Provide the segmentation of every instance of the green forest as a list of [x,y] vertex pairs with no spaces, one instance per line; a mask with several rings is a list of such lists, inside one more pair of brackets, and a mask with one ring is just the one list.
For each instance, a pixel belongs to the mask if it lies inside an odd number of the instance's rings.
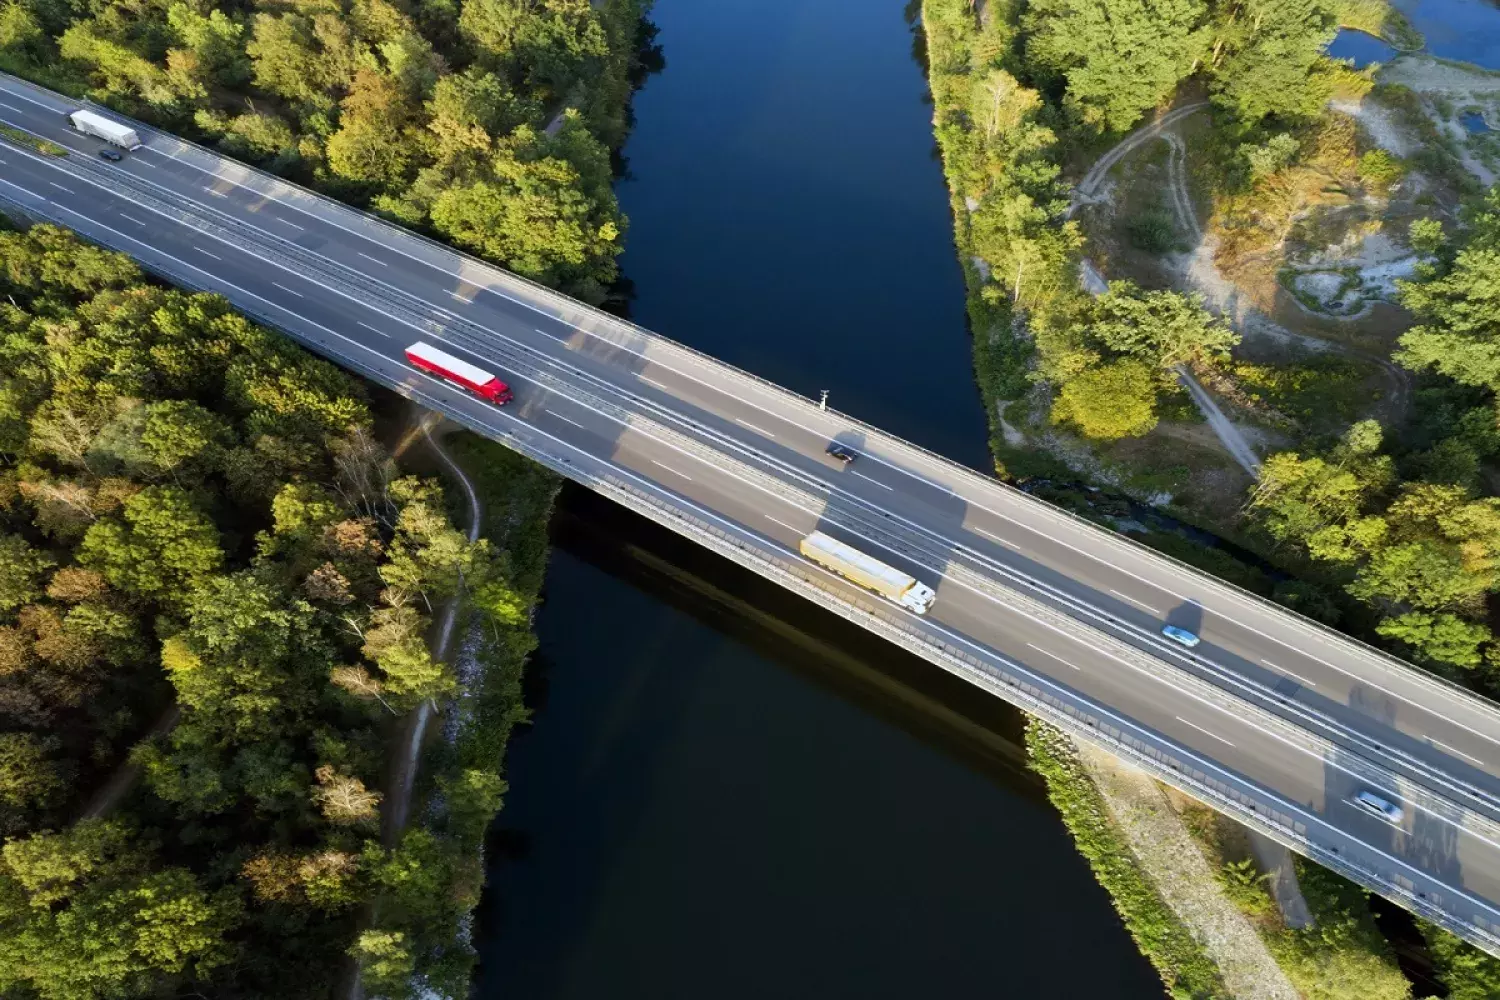
[[[477,899],[479,843],[504,789],[498,775],[505,734],[518,716],[518,666],[532,645],[526,614],[538,583],[531,563],[456,530],[440,483],[403,474],[374,437],[370,400],[358,381],[234,313],[216,296],[183,293],[146,280],[128,260],[44,226],[0,234],[2,448],[11,459],[0,473],[0,898],[0,995],[62,999],[177,995],[326,997],[353,953],[366,960],[366,984],[401,997],[413,972],[451,995],[462,993],[471,956],[456,944],[458,925]],[[455,592],[462,574],[486,680],[455,744],[432,768],[447,807],[440,820],[413,829],[390,851],[378,835],[382,759],[394,715],[454,688],[452,668],[433,660],[425,638],[432,608]],[[509,488],[549,489],[517,460],[497,462],[516,475]],[[140,786],[104,795],[127,764],[139,769]],[[356,929],[356,915],[367,905],[376,915]]]
[[622,142],[645,0],[423,0],[411,4],[394,0],[258,0],[223,5],[196,0],[79,3],[51,0],[6,0],[0,7],[0,68],[74,95],[85,96],[479,253],[516,272],[597,304],[615,279],[625,225],[611,188],[610,151]]
[[[410,475],[391,459],[371,396],[360,382],[234,313],[218,297],[182,293],[146,278],[128,261],[47,226],[0,232],[0,860],[0,996],[52,1000],[146,996],[327,997],[348,983],[357,962],[368,995],[465,995],[473,960],[466,929],[483,881],[481,843],[504,793],[503,758],[510,729],[521,720],[520,671],[534,644],[528,616],[539,588],[553,478],[498,446],[474,439],[454,446],[484,496],[483,538],[472,545],[454,523],[464,508],[437,480]],[[611,191],[611,153],[625,137],[629,93],[650,49],[645,0],[254,2],[244,4],[0,2],[0,68],[108,105],[488,257],[514,271],[597,303],[609,295],[626,225]],[[459,629],[477,671],[450,727],[456,735],[426,751],[416,801],[430,804],[396,842],[382,841],[381,804],[388,749],[405,712],[455,691],[453,667],[434,660],[426,642],[434,616],[463,581]]]

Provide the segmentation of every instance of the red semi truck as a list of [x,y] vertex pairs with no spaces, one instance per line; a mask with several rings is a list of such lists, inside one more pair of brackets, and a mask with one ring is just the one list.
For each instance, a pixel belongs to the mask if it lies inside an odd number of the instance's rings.
[[451,382],[471,391],[497,405],[503,405],[512,399],[512,392],[506,384],[494,375],[423,342],[418,342],[405,349],[406,358],[418,369]]

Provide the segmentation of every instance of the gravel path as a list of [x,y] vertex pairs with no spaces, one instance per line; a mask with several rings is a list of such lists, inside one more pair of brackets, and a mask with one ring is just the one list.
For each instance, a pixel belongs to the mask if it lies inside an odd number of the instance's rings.
[[1299,1000],[1299,995],[1247,919],[1222,893],[1204,857],[1154,780],[1099,750],[1078,743],[1079,758],[1102,795],[1114,821],[1164,899],[1217,964],[1229,992],[1239,1000]]

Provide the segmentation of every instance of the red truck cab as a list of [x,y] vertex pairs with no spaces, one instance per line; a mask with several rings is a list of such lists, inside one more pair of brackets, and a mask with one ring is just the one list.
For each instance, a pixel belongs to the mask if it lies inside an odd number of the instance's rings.
[[417,342],[405,349],[405,356],[416,368],[462,387],[497,405],[504,405],[514,397],[508,385],[492,374],[424,342]]

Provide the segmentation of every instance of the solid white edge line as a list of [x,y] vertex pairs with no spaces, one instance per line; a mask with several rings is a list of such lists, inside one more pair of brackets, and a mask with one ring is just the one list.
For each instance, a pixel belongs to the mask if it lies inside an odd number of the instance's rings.
[[[1030,525],[1026,525],[1013,517],[1007,516],[1004,514],[999,513],[999,511],[992,510],[992,508],[986,507],[984,505],[976,504],[979,507],[983,508],[983,510],[988,510],[997,516],[1002,517],[1006,520],[1010,520],[1010,522],[1016,523],[1020,526],[1023,526],[1023,528],[1027,528],[1031,531],[1038,532],[1039,535],[1042,529],[1034,528]],[[873,483],[877,483],[878,484],[886,489],[892,489],[892,487],[886,486],[886,483],[880,483],[876,480],[874,480],[866,475],[862,475],[857,473],[856,471],[856,475],[861,475],[861,478],[865,478],[865,480],[869,480]],[[271,198],[263,192],[258,192],[265,198],[270,199],[270,201],[275,201],[279,204],[288,204],[288,202],[282,202],[281,199]],[[933,483],[925,478],[919,477],[915,477],[919,480],[923,481],[931,486],[938,486],[938,484]],[[331,223],[339,228],[345,229],[349,230],[344,226],[338,226],[338,223],[333,223],[326,219],[323,219],[323,216],[317,216],[325,222],[329,222]],[[531,304],[527,303],[518,303],[524,306],[529,307],[536,312],[541,312],[541,310],[535,309],[535,306],[531,306]],[[450,291],[454,298],[459,298],[463,301],[472,301],[470,300],[465,300],[459,295],[454,292]],[[1404,697],[1397,694],[1391,693],[1393,697],[1398,697],[1405,702],[1409,702],[1409,699],[1404,699]],[[359,237],[366,238],[367,241],[370,238],[365,236],[367,235],[360,234],[357,232],[350,231],[355,235],[359,235]],[[650,379],[646,379],[644,375],[639,377],[646,380],[644,381],[652,381],[652,384],[660,385],[660,382],[655,382]],[[699,382],[698,384],[709,385],[699,379],[694,378],[690,381]],[[1061,543],[1064,544],[1071,549],[1078,550],[1083,553],[1083,550],[1077,549],[1077,546],[1068,546],[1068,543]],[[199,252],[208,253],[208,256],[215,256],[207,252],[207,250],[201,250],[201,247],[195,247],[195,249],[199,249]],[[592,333],[592,331],[583,330],[579,327],[573,327],[577,330],[583,331],[583,333]],[[1137,574],[1130,573],[1130,571],[1124,571],[1130,576],[1136,577]],[[438,268],[433,265],[429,264],[429,267],[433,267],[437,270],[444,270],[444,268]],[[1165,588],[1161,588],[1161,586],[1154,583],[1153,582],[1151,586],[1157,586],[1158,589],[1167,589]],[[900,466],[891,466],[891,468],[896,468],[900,471],[904,471],[904,469],[900,469]],[[1470,728],[1462,725],[1464,724],[1458,723],[1458,726],[1463,727],[1463,729],[1468,729]],[[1137,579],[1141,579],[1144,581],[1142,582],[1151,583],[1147,580],[1143,580],[1142,577],[1137,577]],[[188,165],[194,167],[192,168],[198,169],[202,169],[197,167],[196,165]],[[1254,630],[1254,628],[1251,628],[1251,631],[1257,631],[1257,633],[1262,634],[1264,633],[1259,633],[1259,630]],[[889,462],[882,462],[882,465],[889,465]],[[192,229],[192,226],[185,226],[183,228]],[[33,192],[27,192],[34,196],[38,196]],[[508,295],[502,295],[502,297],[509,298]],[[662,366],[665,367],[669,367],[669,370],[676,370],[671,368],[668,366]],[[133,199],[127,198],[127,201],[133,201]],[[1424,711],[1431,711],[1431,709],[1424,709]],[[315,214],[313,213],[308,213],[304,210],[306,214]],[[284,268],[284,270],[290,270],[290,268]],[[592,336],[598,336],[598,334],[592,334]],[[1281,643],[1281,645],[1287,645],[1287,643]],[[875,456],[877,461],[880,457]],[[23,188],[25,187],[21,187],[21,190],[27,190]],[[229,183],[234,183],[234,181],[229,181]],[[296,223],[291,223],[291,225],[296,225]],[[184,162],[184,160],[180,160],[180,162]],[[412,255],[407,255],[403,254],[406,256],[410,256]],[[229,180],[226,177],[225,180]],[[294,204],[293,207],[297,207]],[[402,252],[399,249],[398,252]],[[419,262],[425,262],[424,260]],[[640,354],[637,351],[636,354]],[[689,375],[688,378],[692,378]],[[1044,513],[1048,513],[1045,510]],[[1085,555],[1089,555],[1086,552]],[[1092,555],[1091,558],[1095,558]],[[1275,639],[1272,636],[1271,639]],[[1277,642],[1281,642],[1278,639]],[[1333,666],[1330,663],[1329,666]],[[223,259],[221,258],[215,258],[218,259]],[[518,300],[512,300],[515,301],[520,301]],[[417,259],[416,257],[412,259]],[[687,476],[683,478],[688,478]],[[1499,740],[1495,742],[1500,742]],[[42,200],[45,201],[45,199]],[[296,294],[296,292],[293,293]],[[600,338],[603,339],[603,337]],[[941,487],[938,488],[941,489]]]
[[[188,160],[147,146],[146,150],[172,159],[190,168],[243,188],[256,194],[263,198],[342,230],[364,241],[380,245],[399,253],[417,263],[451,276],[455,273],[398,247],[383,244],[372,235],[341,224],[328,216],[317,213],[287,200],[273,196],[282,192],[278,185],[287,184],[290,190],[299,193],[304,193],[280,178],[264,177],[248,172],[248,168],[240,168],[246,170],[249,177],[268,183],[272,189],[272,194],[223,176]],[[1153,588],[1169,594],[1179,600],[1189,600],[1160,583],[1150,580],[1120,566],[1106,561],[1096,554],[1077,546],[1071,545],[1049,534],[1041,528],[1037,528],[1010,517],[972,500],[964,493],[956,491],[956,494],[975,506],[979,507],[1035,533],[1056,541],[1072,550],[1081,554],[1093,561],[1123,573]],[[873,460],[940,489],[947,489],[909,471],[899,464],[895,464],[876,455],[870,455]],[[645,354],[595,332],[574,326],[571,328],[587,335],[608,341],[616,347],[644,358]],[[492,289],[501,297],[553,319],[560,318],[532,304],[516,298],[497,289]],[[1438,713],[1405,696],[1373,683],[1371,684],[1379,690],[1408,704],[1434,715]],[[1266,611],[1247,601],[1245,597],[1219,587],[1224,596],[1242,607],[1248,607],[1258,611]],[[811,432],[809,429],[782,415],[761,406],[752,400],[736,397],[762,411],[768,413],[785,422],[791,423],[801,429]],[[727,395],[729,391],[721,389],[706,381],[699,379],[688,373],[657,362],[661,366],[685,376],[693,381]],[[1456,721],[1446,716],[1438,716],[1468,731],[1492,742],[1500,744],[1500,738],[1488,735]],[[1287,643],[1241,622],[1233,621],[1241,626],[1296,652],[1304,652]],[[1318,660],[1338,671],[1363,682],[1370,683],[1362,677],[1352,672],[1336,666],[1309,654],[1304,654]],[[45,104],[25,95],[14,95],[32,104],[50,111],[57,111],[51,105]],[[212,157],[214,154],[184,144],[184,148],[191,153]],[[1304,628],[1299,628],[1311,638],[1326,642],[1328,638],[1308,631]],[[1060,513],[1046,510],[1036,512],[1056,519],[1063,517]],[[932,458],[918,451],[915,457],[931,462]],[[1377,662],[1373,665],[1380,669],[1391,670],[1390,665]],[[1106,534],[1106,539],[1118,549],[1121,543],[1119,539],[1109,539]],[[298,224],[282,219],[278,219],[286,224],[300,229],[305,228]],[[1220,617],[1227,618],[1222,612],[1207,609]],[[11,108],[19,114],[27,114],[20,109]],[[681,346],[668,343],[668,349]],[[1451,699],[1454,693],[1447,692]],[[320,197],[315,194],[310,195],[315,198]],[[344,205],[337,208],[346,208]],[[1140,555],[1132,552],[1131,555]],[[467,302],[472,300],[461,300]]]
[[[107,225],[88,218],[81,213],[60,204],[59,209],[79,216],[95,226],[110,231],[131,242],[146,246],[154,252],[160,255],[208,276],[208,277],[245,294],[249,297],[257,299],[281,311],[294,316],[308,324],[322,330],[339,339],[347,342],[373,355],[381,361],[389,362],[390,359],[349,338],[300,315],[289,309],[239,286],[220,278],[216,278],[208,272],[187,263],[169,253],[150,247],[142,241],[134,238]],[[1388,853],[1375,846],[1361,841],[1359,837],[1339,828],[1320,815],[1310,812],[1303,813],[1327,826],[1331,829],[1336,830],[1342,835],[1359,842],[1364,849],[1385,858],[1392,863],[1400,867],[1420,874],[1423,878],[1432,879],[1441,882],[1441,880],[1430,873],[1421,870],[1411,863]],[[1177,690],[1196,701],[1201,701],[1223,713],[1233,715],[1229,710],[1205,701],[1192,693],[1181,689],[1162,678],[1117,657],[1104,650],[1100,650],[1090,644],[1057,629],[1049,624],[1036,619],[1030,619],[1036,623],[1054,631],[1112,658],[1132,667],[1142,674]],[[990,647],[983,646],[970,640],[966,637],[933,621],[932,626],[934,631],[947,635],[966,646],[974,648],[987,657],[1009,663],[1017,667],[1010,658]],[[1448,817],[1425,806],[1421,803],[1412,803],[1413,807],[1424,812],[1445,824],[1454,827],[1458,832],[1466,834],[1482,842],[1499,848],[1500,845],[1486,837],[1466,828],[1461,822],[1456,822]],[[1460,886],[1449,886],[1456,892],[1482,908],[1492,912],[1500,913],[1495,906],[1479,897],[1474,896]],[[740,528],[746,530],[744,526],[714,513],[709,510],[691,502],[684,498],[680,498],[680,502],[699,510],[715,519]],[[499,410],[501,416],[515,421],[519,424],[545,436],[553,439],[566,446],[566,443],[541,430],[533,425],[525,423],[522,419]],[[1304,753],[1314,753],[1301,747],[1270,731],[1262,729],[1258,726],[1252,726],[1252,728]],[[1108,709],[1108,707],[1101,704],[1097,706],[1106,714],[1114,716],[1131,725],[1152,732],[1152,727],[1143,723],[1132,720],[1128,720]],[[982,597],[996,603],[1003,603],[993,596],[978,591],[959,580],[953,580],[954,583],[978,594]],[[1267,792],[1274,797],[1289,805],[1296,811],[1303,811],[1296,803],[1292,802],[1279,793],[1266,787]],[[3,182],[20,190],[47,203],[46,199],[25,188],[10,182]],[[1353,774],[1336,762],[1328,762],[1334,767],[1351,775],[1361,780],[1366,780],[1361,776]],[[322,286],[328,290],[344,297],[353,299],[353,297],[328,286]],[[1187,756],[1196,756],[1190,747],[1180,746]],[[1233,773],[1223,766],[1215,763],[1212,766],[1226,773]],[[1241,779],[1253,786],[1261,787],[1258,782],[1248,779]],[[1204,732],[1223,742],[1229,742],[1223,738],[1204,730]],[[374,311],[379,312],[383,315],[389,315],[365,303],[361,303]],[[181,226],[187,231],[197,233],[198,231],[189,226]],[[248,251],[243,251],[248,255],[264,260],[257,255]],[[451,392],[466,396],[454,387]],[[834,579],[840,579],[829,572],[827,575]],[[274,265],[286,270],[291,270],[283,265]],[[662,442],[679,451],[668,442]],[[1029,618],[1024,612],[1017,612]],[[323,284],[314,280],[314,284]],[[1012,611],[1019,611],[1012,606]],[[885,545],[879,545],[883,550]],[[404,325],[413,325],[408,323]],[[629,470],[621,469],[628,472]]]

